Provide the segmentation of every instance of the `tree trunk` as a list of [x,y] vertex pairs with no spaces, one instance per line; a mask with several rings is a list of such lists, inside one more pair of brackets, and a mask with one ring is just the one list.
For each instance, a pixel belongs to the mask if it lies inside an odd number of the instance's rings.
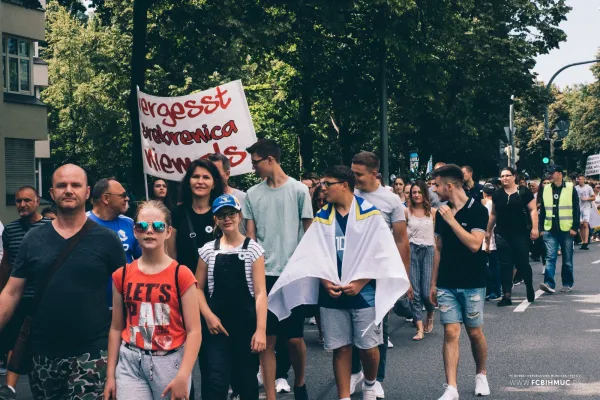
[[144,91],[146,64],[146,41],[148,16],[147,16],[149,2],[145,0],[134,0],[133,11],[132,59],[131,60],[131,77],[130,96],[128,100],[128,106],[130,114],[131,131],[133,136],[132,145],[131,189],[136,199],[140,199],[144,197],[145,193],[145,179],[143,173],[143,165],[140,128],[137,101],[137,87]]

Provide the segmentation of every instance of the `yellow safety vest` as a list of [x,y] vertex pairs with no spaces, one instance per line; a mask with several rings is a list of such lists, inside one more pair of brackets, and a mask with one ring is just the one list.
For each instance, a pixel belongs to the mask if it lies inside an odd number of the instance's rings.
[[[573,226],[573,204],[572,199],[574,187],[573,183],[565,182],[565,185],[561,191],[558,206],[558,217],[560,230],[567,233]],[[544,231],[550,231],[552,227],[552,221],[554,216],[553,211],[553,206],[554,202],[553,195],[552,184],[544,186],[543,197],[543,205],[545,209]]]

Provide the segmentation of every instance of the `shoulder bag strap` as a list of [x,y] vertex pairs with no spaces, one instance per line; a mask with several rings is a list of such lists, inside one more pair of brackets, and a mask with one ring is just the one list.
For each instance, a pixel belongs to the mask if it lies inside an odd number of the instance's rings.
[[[186,209],[185,208],[185,212],[189,230],[189,236],[193,241],[196,248],[197,249],[198,249],[198,247],[197,236],[194,230],[193,224],[188,210]],[[197,253],[197,250],[196,251],[195,253]]]
[[81,240],[91,229],[95,224],[91,219],[87,219],[86,223],[83,226],[74,236],[70,238],[68,243],[59,254],[50,267],[44,281],[43,280],[41,285],[37,287],[34,297],[32,310],[36,310],[40,303],[44,292],[48,284],[58,270],[64,263],[68,256]]
[[180,312],[182,320],[182,324],[185,331],[186,328],[185,321],[182,303],[181,297],[180,288],[178,280],[179,274],[180,264],[178,263],[175,270],[175,283]]

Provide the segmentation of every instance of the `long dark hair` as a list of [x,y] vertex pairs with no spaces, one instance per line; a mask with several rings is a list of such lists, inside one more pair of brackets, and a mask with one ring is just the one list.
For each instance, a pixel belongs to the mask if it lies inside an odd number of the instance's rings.
[[209,205],[211,206],[216,198],[224,194],[224,183],[217,167],[210,161],[202,159],[199,159],[192,162],[189,166],[183,179],[182,180],[180,188],[180,200],[183,205],[191,207],[193,198],[193,196],[190,184],[190,180],[195,170],[199,167],[208,170],[212,177],[214,182],[214,186],[210,193]]
[[[151,189],[152,189],[149,194],[149,200],[154,200],[163,202],[164,205],[170,210],[172,209],[171,188],[170,190],[169,184],[166,179],[158,178],[152,181]],[[166,197],[162,200],[157,197],[156,196],[154,192],[154,185],[159,181],[160,181],[164,182],[167,187]]]
[[429,195],[429,191],[426,182],[420,179],[414,182],[414,183],[410,185],[409,199],[407,199],[407,203],[411,212],[412,212],[416,205],[413,199],[412,194],[412,188],[416,186],[420,188],[423,199],[423,205],[425,209],[425,213],[428,218],[431,214],[431,203]]

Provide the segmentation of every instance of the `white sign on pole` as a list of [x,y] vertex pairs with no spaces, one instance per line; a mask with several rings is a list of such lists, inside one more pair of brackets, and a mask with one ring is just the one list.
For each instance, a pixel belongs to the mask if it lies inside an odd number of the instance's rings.
[[596,175],[600,174],[600,154],[598,155],[593,155],[588,157],[586,167],[585,175],[589,177],[590,176]]
[[168,98],[149,95],[137,90],[144,170],[146,174],[174,181],[181,181],[189,164],[194,160],[207,157],[211,153],[222,153],[230,159],[232,176],[252,172],[252,166],[249,154],[244,150],[257,141],[241,81],[237,80],[211,89],[185,96]]

